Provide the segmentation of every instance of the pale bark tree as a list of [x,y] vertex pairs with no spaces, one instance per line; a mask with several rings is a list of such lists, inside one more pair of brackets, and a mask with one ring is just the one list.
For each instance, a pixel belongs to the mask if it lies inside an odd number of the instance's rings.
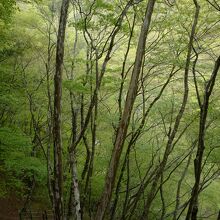
[[[71,178],[71,182],[69,200],[67,218],[70,220],[74,219],[81,220],[82,216],[81,215],[81,210],[80,193],[78,181],[77,164],[76,157],[76,153],[75,144],[77,136],[77,125],[78,111],[76,107],[74,106],[75,98],[74,94],[71,90],[70,93],[70,97],[71,117],[71,125],[72,129],[71,136],[71,141],[69,153],[70,163]],[[75,27],[75,38],[73,48],[73,57],[71,65],[71,70],[69,78],[71,80],[73,80],[74,76],[74,69],[75,65],[76,53],[78,37],[78,31]]]

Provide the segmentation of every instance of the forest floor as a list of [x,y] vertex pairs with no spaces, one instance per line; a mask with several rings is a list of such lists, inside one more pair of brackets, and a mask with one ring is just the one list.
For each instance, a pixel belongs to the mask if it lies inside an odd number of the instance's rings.
[[[19,220],[19,211],[23,206],[24,203],[13,195],[9,196],[11,197],[4,198],[0,198],[0,220]],[[28,219],[41,220],[43,219],[44,209],[45,208],[43,205],[39,205],[38,203],[33,205],[31,209],[31,213],[30,215],[30,211],[22,215],[22,219]],[[51,211],[48,211],[47,209],[47,219],[52,219],[51,216]]]
[[19,209],[21,208],[22,204],[16,197],[12,196],[11,196],[7,198],[0,198],[0,219],[5,220],[10,220],[15,219],[13,220],[19,219]]

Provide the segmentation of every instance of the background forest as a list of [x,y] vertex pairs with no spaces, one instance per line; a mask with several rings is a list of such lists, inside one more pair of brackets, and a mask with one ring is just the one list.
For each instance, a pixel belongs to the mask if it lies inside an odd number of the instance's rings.
[[194,220],[201,219],[220,220],[220,78],[219,74],[220,60],[220,0],[41,0],[29,1],[1,0],[0,5],[0,178],[0,219],[52,219],[61,220],[80,219],[163,220]]

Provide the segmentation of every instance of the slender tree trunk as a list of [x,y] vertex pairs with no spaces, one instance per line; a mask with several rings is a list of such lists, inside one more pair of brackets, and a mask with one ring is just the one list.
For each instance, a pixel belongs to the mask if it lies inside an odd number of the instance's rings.
[[196,157],[194,161],[194,169],[195,181],[191,196],[191,197],[187,214],[186,219],[187,220],[196,220],[197,218],[198,206],[198,199],[200,186],[200,182],[202,170],[202,166],[203,156],[205,148],[205,142],[206,124],[209,105],[209,100],[210,96],[212,93],[216,78],[218,72],[220,67],[220,56],[219,56],[215,63],[215,66],[209,81],[208,82],[205,88],[205,90],[203,100],[203,104],[199,107],[201,107],[200,114],[200,123],[199,130],[198,145]]
[[[81,220],[82,219],[81,215],[80,194],[78,181],[77,166],[75,155],[75,151],[71,152],[70,151],[70,156],[71,178],[71,189],[70,194],[71,192],[70,199],[71,197],[71,202],[69,202],[69,210],[70,210],[68,218],[69,219],[71,220],[76,218],[74,218],[75,215],[77,220]],[[75,213],[74,215],[74,211],[75,209]]]
[[[83,135],[83,140],[86,150],[86,159],[85,161],[83,170],[81,176],[82,180],[84,180],[87,174],[89,166],[91,155],[91,154],[88,142],[86,136],[87,135]],[[92,60],[92,56],[89,46],[87,49],[87,54],[86,71],[86,78],[83,84],[85,86],[88,82],[88,76],[89,74],[92,70],[92,63],[91,58]],[[85,112],[84,103],[84,94],[81,94],[80,100],[81,98],[80,115],[81,125],[81,129],[83,129],[84,123],[84,110]],[[83,211],[83,204],[82,205],[82,213]],[[83,197],[85,197],[84,194]],[[83,201],[81,202],[83,203]],[[83,216],[83,213],[82,214]]]
[[161,214],[160,220],[164,220],[165,219],[166,209],[166,205],[164,196],[163,183],[164,179],[163,181],[163,173],[161,176],[161,180],[159,181],[161,181],[159,189],[160,193],[161,203],[162,203]]
[[126,165],[127,171],[126,187],[125,197],[123,206],[122,215],[121,219],[123,220],[126,219],[126,215],[128,203],[129,196],[130,182],[130,152],[128,152],[126,164],[127,166]]
[[141,31],[138,44],[134,66],[126,99],[124,110],[122,116],[117,132],[111,159],[110,162],[106,177],[104,189],[96,215],[96,220],[101,220],[104,218],[105,212],[108,206],[111,199],[112,193],[114,187],[116,175],[123,146],[127,132],[128,127],[133,106],[136,96],[138,85],[138,80],[141,69],[145,48],[146,40],[150,24],[154,6],[156,0],[149,0],[147,6],[144,21],[142,25]]
[[118,176],[118,180],[115,191],[115,196],[113,204],[111,210],[111,215],[110,219],[112,220],[115,219],[117,204],[118,204],[120,189],[121,191],[121,184],[124,174],[126,167],[127,162],[129,153],[130,151],[131,146],[129,145],[127,150],[126,153],[124,160],[122,164],[122,166],[119,177]]
[[50,84],[51,59],[53,54],[52,50],[53,46],[51,42],[51,23],[49,26],[48,39],[47,58],[47,62],[45,63],[46,75],[47,94],[48,98],[47,122],[48,130],[48,135],[47,154],[47,182],[49,197],[51,202],[53,213],[53,215],[55,211],[54,202],[54,198],[52,180],[52,174],[51,155],[51,149],[53,138],[52,140],[53,134],[53,111],[52,100]]
[[[84,192],[84,199],[83,203],[85,204],[86,199],[85,197],[87,194],[87,201],[89,202],[89,206],[90,208],[91,192],[91,178],[93,174],[93,168],[95,155],[96,141],[97,125],[98,107],[98,90],[97,93],[95,95],[94,105],[94,109],[92,113],[91,120],[91,126],[92,142],[90,159],[88,165],[88,169],[86,177]],[[96,88],[98,84],[98,61],[97,52],[96,54]],[[91,208],[89,211],[91,218]],[[92,92],[92,87],[91,90]]]
[[67,20],[67,15],[69,4],[69,0],[63,0],[62,2],[58,34],[57,38],[56,59],[56,70],[54,78],[54,126],[53,130],[54,146],[54,185],[55,219],[58,220],[64,220],[63,199],[63,181],[62,158],[62,148],[61,125],[61,110],[62,88],[62,71],[64,52],[64,46],[65,32]]
[[[68,215],[68,219],[73,220],[75,215],[76,217],[77,220],[81,220],[81,212],[80,193],[78,183],[77,164],[76,160],[75,145],[76,138],[77,132],[77,111],[78,110],[74,109],[73,102],[73,95],[74,94],[70,93],[71,102],[72,120],[72,140],[69,155],[70,153],[70,160],[71,180],[71,184],[70,197]],[[75,214],[74,213],[75,210]]]
[[[77,166],[76,153],[76,145],[75,145],[77,137],[77,117],[78,113],[76,108],[74,107],[74,103],[75,99],[74,95],[71,91],[70,94],[71,107],[72,127],[72,135],[71,144],[69,150],[70,163],[71,177],[71,182],[69,200],[68,208],[68,212],[67,216],[68,220],[71,220],[76,218],[77,220],[81,220],[81,211],[80,192],[78,182]],[[73,80],[74,75],[73,75],[75,63],[76,55],[76,51],[78,39],[78,31],[75,27],[75,39],[73,47],[73,55],[72,66],[70,75],[70,79]]]
[[220,220],[220,212],[219,210],[217,220]]

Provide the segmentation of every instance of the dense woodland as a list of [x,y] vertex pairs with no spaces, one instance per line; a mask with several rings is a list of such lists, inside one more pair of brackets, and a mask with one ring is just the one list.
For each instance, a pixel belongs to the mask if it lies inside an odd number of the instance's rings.
[[[18,203],[17,213],[10,217],[0,208],[0,219],[11,219],[102,220],[106,219],[135,220],[195,220],[199,219],[220,220],[220,75],[220,0],[49,0],[0,0],[0,7],[0,198],[1,204],[11,198]],[[36,210],[43,214],[36,218]],[[6,206],[14,206],[11,202]]]

